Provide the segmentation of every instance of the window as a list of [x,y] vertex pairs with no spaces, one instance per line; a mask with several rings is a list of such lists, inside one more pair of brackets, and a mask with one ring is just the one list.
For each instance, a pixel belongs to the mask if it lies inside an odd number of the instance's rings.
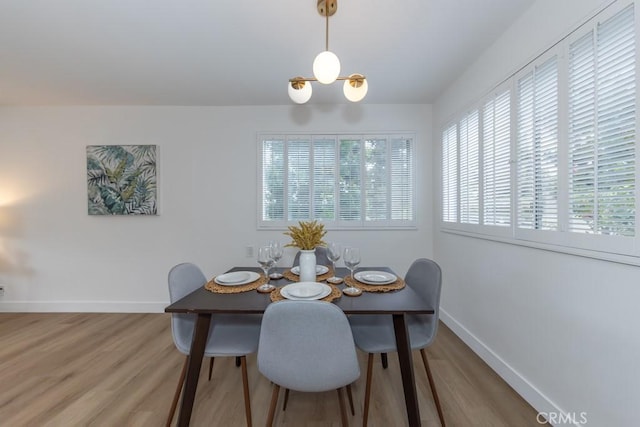
[[635,45],[633,6],[628,8],[590,31],[569,46],[569,209],[568,228],[570,232],[625,236],[634,236],[635,231]]
[[453,124],[447,124],[442,135],[442,219],[444,228],[505,239],[511,242],[532,242],[553,245],[553,249],[581,253],[585,249],[601,252],[606,259],[621,255],[640,257],[640,241],[635,214],[640,204],[637,197],[636,178],[640,172],[636,159],[639,143],[636,137],[637,95],[635,2],[626,1],[613,4],[525,66],[480,101],[480,109],[462,113]]
[[482,110],[483,122],[482,128],[483,154],[483,224],[504,227],[511,224],[511,179],[510,154],[511,138],[510,131],[511,127],[510,116],[510,92],[506,90],[499,93],[495,96],[490,97],[485,103]]
[[518,227],[526,229],[556,230],[558,226],[558,70],[558,58],[555,55],[518,80],[517,87],[517,192],[518,198],[517,203]]
[[409,134],[360,136],[356,135],[264,135],[259,135],[259,146],[261,171],[259,227],[282,227],[301,220],[317,219],[323,221],[328,227],[345,228],[415,227],[414,194],[414,136]]
[[457,196],[458,182],[457,167],[458,161],[457,138],[457,127],[455,124],[450,126],[443,132],[442,139],[442,196],[443,200],[442,205],[442,219],[446,222],[457,222],[457,206],[458,200]]
[[459,126],[460,173],[460,223],[479,224],[479,117],[478,110],[475,110],[461,119]]

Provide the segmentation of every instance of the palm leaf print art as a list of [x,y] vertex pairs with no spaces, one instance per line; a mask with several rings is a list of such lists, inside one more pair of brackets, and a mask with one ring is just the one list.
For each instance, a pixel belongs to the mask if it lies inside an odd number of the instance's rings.
[[156,150],[156,145],[101,145],[87,147],[88,211],[89,215],[157,215]]

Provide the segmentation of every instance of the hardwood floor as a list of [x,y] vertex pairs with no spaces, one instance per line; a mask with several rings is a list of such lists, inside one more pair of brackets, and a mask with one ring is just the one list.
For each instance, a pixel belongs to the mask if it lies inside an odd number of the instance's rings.
[[[164,424],[184,358],[173,345],[168,314],[100,314],[69,313],[26,314],[0,313],[0,426],[160,426]],[[427,351],[448,426],[537,427],[536,412],[470,350],[445,326],[441,325],[436,342]],[[234,358],[216,358],[212,381],[207,381],[208,360],[203,366],[191,426],[245,426],[240,369],[235,367]],[[405,425],[403,397],[396,354],[389,354],[389,369],[382,370],[379,356],[375,358],[369,425],[384,427]],[[281,412],[282,394],[274,425],[281,426],[341,426],[336,392],[313,394],[291,392],[286,412]],[[257,372],[255,354],[248,357],[253,425],[262,426],[266,418],[272,385]],[[423,426],[440,426],[419,352],[414,352],[414,362]],[[366,366],[366,355],[360,353],[361,377],[353,386],[356,415],[349,418],[352,426],[361,426]]]

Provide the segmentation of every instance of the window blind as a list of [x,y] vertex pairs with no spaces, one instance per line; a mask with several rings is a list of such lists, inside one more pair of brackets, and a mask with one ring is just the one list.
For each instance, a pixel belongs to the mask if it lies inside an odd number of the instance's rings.
[[310,188],[311,182],[310,175],[311,167],[310,163],[311,143],[310,139],[293,139],[288,141],[287,148],[287,157],[288,165],[287,178],[288,220],[296,221],[310,218]]
[[518,227],[526,229],[558,230],[558,61],[556,55],[541,64],[536,66],[533,70],[518,80],[517,87],[517,203]]
[[457,125],[454,124],[445,129],[442,135],[442,220],[446,222],[457,222],[458,190],[458,156],[457,133]]
[[484,225],[509,226],[511,222],[511,176],[510,157],[511,133],[510,91],[507,90],[490,99],[484,104],[483,113],[482,139],[483,143],[483,221]]
[[460,223],[478,224],[480,211],[479,204],[479,115],[478,110],[474,110],[463,118],[460,122],[459,146],[460,152]]
[[365,219],[368,221],[379,221],[388,219],[389,209],[387,197],[388,194],[387,139],[369,139],[364,141],[365,151],[364,165],[365,177]]
[[339,197],[340,203],[340,219],[343,221],[358,221],[362,218],[361,211],[362,202],[361,197],[361,145],[359,139],[344,139],[340,141],[340,193]]
[[260,136],[261,173],[260,216],[259,225],[265,227],[285,226],[289,223],[314,219],[323,221],[330,227],[340,228],[363,227],[411,227],[415,226],[414,197],[414,137],[401,134],[392,135],[352,136],[322,135],[293,135],[281,137]]
[[391,145],[391,219],[395,221],[407,221],[413,219],[414,211],[413,201],[414,195],[414,184],[413,179],[414,173],[412,141],[408,138],[391,138]]
[[313,211],[315,219],[329,220],[331,221],[335,220],[336,170],[336,142],[335,138],[320,137],[313,140]]
[[569,231],[583,233],[626,236],[635,236],[635,103],[636,95],[634,9],[632,5],[600,24],[569,46]]
[[262,220],[284,220],[285,207],[284,184],[284,151],[285,143],[283,139],[267,139],[263,141],[262,148],[262,210],[261,214]]

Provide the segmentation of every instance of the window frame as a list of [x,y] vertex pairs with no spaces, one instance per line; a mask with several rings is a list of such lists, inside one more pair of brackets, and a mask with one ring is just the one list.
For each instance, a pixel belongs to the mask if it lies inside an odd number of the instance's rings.
[[[312,153],[310,157],[310,204],[309,208],[310,218],[300,220],[314,220],[313,164],[315,160],[313,156],[313,142],[319,139],[333,139],[335,143],[334,171],[335,175],[334,198],[334,220],[319,219],[327,229],[360,230],[417,229],[417,202],[418,198],[416,162],[418,146],[415,132],[409,131],[401,132],[371,132],[367,133],[323,132],[310,133],[306,132],[257,132],[257,148],[257,229],[272,230],[283,230],[292,225],[297,224],[299,220],[288,220],[288,206],[289,202],[287,173],[288,165],[288,150],[287,141],[293,138],[306,138],[311,141],[310,149]],[[265,188],[263,178],[263,141],[279,139],[284,140],[284,161],[285,179],[283,184],[285,197],[283,214],[284,220],[265,220],[263,214],[263,196]],[[364,220],[366,209],[366,194],[363,183],[366,176],[366,165],[364,148],[367,141],[385,139],[387,146],[385,155],[386,173],[386,205],[387,219],[381,220]],[[360,220],[345,220],[340,218],[340,150],[342,141],[358,140],[360,145],[359,161],[360,185]],[[394,175],[392,170],[393,152],[391,145],[399,139],[406,139],[410,141],[411,151],[409,162],[410,175],[409,180],[411,220],[393,220],[392,189],[392,179]]]
[[[481,216],[480,225],[460,224],[460,197],[458,192],[457,210],[458,216],[454,222],[444,220],[444,178],[442,169],[440,175],[440,197],[439,211],[440,227],[441,231],[532,247],[640,266],[640,170],[640,84],[640,6],[637,1],[621,1],[607,6],[576,27],[564,37],[506,79],[482,97],[477,107],[483,113],[485,102],[504,88],[510,88],[511,138],[511,223],[509,227],[500,227],[484,224],[484,202],[481,198]],[[571,43],[593,31],[601,24],[633,4],[634,10],[635,56],[635,235],[631,237],[600,234],[588,234],[569,231],[569,113],[569,51]],[[553,55],[558,55],[558,97],[557,198],[558,226],[556,230],[519,229],[517,214],[518,193],[517,172],[517,85],[518,79],[531,71],[532,67],[543,63]],[[444,123],[438,135],[441,149],[440,167],[443,167],[443,136],[445,131],[454,125],[458,126],[461,118],[471,110],[467,107],[462,111]],[[481,153],[484,146],[482,126],[483,118],[481,114],[480,122],[481,130]],[[481,184],[484,179],[484,160],[481,156]],[[460,181],[460,163],[458,158],[458,186]]]

